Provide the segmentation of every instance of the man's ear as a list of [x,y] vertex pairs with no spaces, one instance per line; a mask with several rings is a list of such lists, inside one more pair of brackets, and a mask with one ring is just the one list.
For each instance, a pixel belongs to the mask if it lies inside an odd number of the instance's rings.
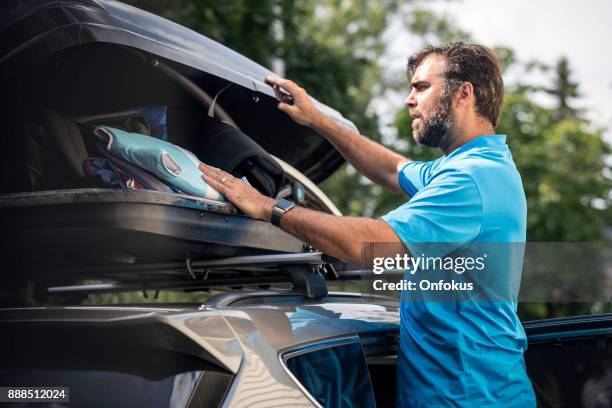
[[463,82],[459,87],[456,92],[456,104],[457,108],[461,108],[467,106],[468,106],[474,102],[474,92],[473,85],[469,82]]

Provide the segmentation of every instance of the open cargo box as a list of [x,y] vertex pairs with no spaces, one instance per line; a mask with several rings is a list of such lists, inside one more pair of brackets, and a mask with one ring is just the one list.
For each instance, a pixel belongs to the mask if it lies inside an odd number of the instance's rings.
[[[50,135],[43,118],[48,110],[66,120],[126,111],[145,106],[167,106],[168,140],[197,154],[205,137],[210,113],[240,129],[278,159],[289,181],[279,196],[290,194],[297,184],[304,187],[306,197],[303,205],[338,214],[337,209],[313,183],[323,180],[342,164],[342,158],[329,143],[309,129],[296,124],[276,108],[272,90],[261,81],[270,71],[217,43],[176,24],[121,3],[104,1],[50,2],[8,1],[0,6],[2,43],[0,47],[1,114],[4,131],[0,141],[2,155],[0,178],[0,233],[5,271],[60,270],[67,267],[144,263],[279,252],[299,252],[304,250],[303,243],[270,224],[239,216],[231,204],[154,191],[127,191],[93,187],[76,170],[79,161],[71,157],[71,146],[75,139],[69,130]],[[328,116],[348,127],[355,127],[335,111],[315,101]]]

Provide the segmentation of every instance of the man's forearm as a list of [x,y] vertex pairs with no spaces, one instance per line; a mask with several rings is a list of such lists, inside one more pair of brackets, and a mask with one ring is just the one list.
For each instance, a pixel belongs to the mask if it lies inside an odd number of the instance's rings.
[[347,128],[340,126],[323,114],[320,119],[312,125],[313,129],[322,135],[334,145],[334,146],[355,169],[375,183],[383,185],[395,191],[401,191],[396,178],[399,164],[408,161],[408,159],[373,141]]
[[[388,224],[382,220],[360,217],[342,217],[308,209],[299,206],[295,206],[284,213],[280,220],[280,227],[287,232],[297,237],[330,255],[343,259],[354,261],[360,261],[362,244],[370,242],[400,243],[399,238]],[[255,219],[270,221],[277,203],[276,199],[265,196],[252,187],[247,185],[232,175],[220,169],[201,163],[199,167],[204,181],[221,193],[247,215]]]
[[332,215],[304,208],[298,206],[284,214],[281,219],[280,227],[287,232],[310,244],[316,248],[328,254],[342,259],[360,262],[361,256],[362,244],[370,242],[400,242],[398,237],[384,221],[362,217],[344,217]]

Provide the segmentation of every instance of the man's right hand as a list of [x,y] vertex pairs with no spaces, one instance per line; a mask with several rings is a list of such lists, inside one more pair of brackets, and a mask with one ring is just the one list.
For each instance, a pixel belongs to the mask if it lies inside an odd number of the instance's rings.
[[[278,77],[272,76],[267,76],[264,82],[273,87],[280,87],[290,95],[293,100],[293,105],[280,101],[278,105],[279,109],[285,112],[295,121],[300,124],[311,127],[315,126],[323,117],[322,113],[318,110],[305,90],[292,81]],[[275,92],[278,94],[279,90],[275,88]]]
[[[339,125],[318,110],[305,90],[290,80],[268,75],[264,82],[273,87],[279,101],[278,108],[285,112],[296,122],[310,127],[330,142],[352,166],[375,183],[380,184],[394,191],[401,191],[398,180],[398,166],[410,160],[361,135],[353,129]],[[283,102],[287,95],[281,95],[285,90],[292,99],[293,103]]]

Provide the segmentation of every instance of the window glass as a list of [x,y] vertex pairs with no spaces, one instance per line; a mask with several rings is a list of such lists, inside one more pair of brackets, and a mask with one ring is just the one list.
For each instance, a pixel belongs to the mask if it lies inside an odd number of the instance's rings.
[[[40,341],[40,347],[21,347],[17,342],[0,350],[0,385],[20,387],[68,387],[70,401],[66,403],[55,403],[55,407],[101,407],[160,407],[185,408],[193,395],[197,394],[199,400],[205,401],[208,406],[217,406],[230,384],[232,375],[217,368],[196,357],[147,347],[130,347],[109,343],[87,344],[81,337],[74,342],[67,338],[60,345],[51,338],[50,342]],[[37,407],[41,404],[32,403]],[[17,404],[22,407],[27,405]]]
[[351,343],[309,352],[292,357],[287,360],[287,367],[297,379],[321,405],[327,408],[366,407],[375,407],[375,402],[371,384],[363,352],[360,343]]
[[[195,371],[182,373],[159,379],[152,379],[140,376],[112,371],[76,370],[0,370],[0,383],[18,387],[47,386],[54,386],[69,387],[70,402],[53,404],[57,407],[140,407],[159,407],[184,408],[187,404],[198,379],[203,372]],[[23,406],[22,403],[15,406]]]
[[567,340],[559,344],[530,344],[526,354],[526,361],[528,372],[541,407],[576,408],[600,408],[612,406],[612,337],[596,339]]

